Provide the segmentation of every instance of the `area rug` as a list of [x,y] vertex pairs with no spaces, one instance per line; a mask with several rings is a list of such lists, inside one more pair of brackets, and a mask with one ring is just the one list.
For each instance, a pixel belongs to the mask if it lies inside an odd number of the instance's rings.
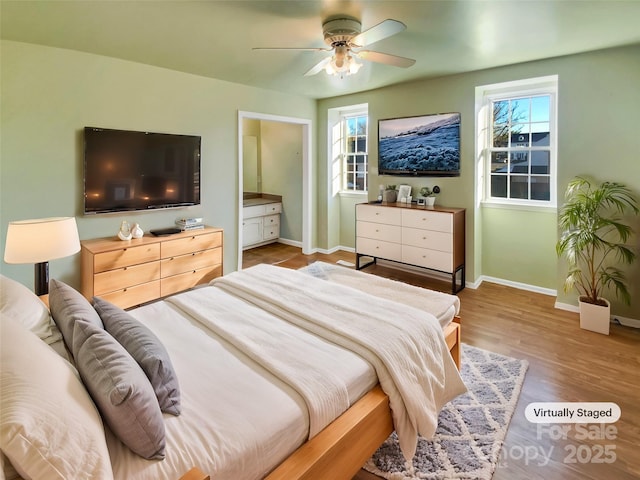
[[528,366],[527,362],[462,344],[462,362],[461,375],[469,391],[445,405],[439,416],[439,424],[434,438],[430,440],[419,438],[417,451],[412,465],[408,465],[401,453],[395,433],[386,440],[364,467],[367,471],[389,480],[422,479],[445,479],[488,480],[492,478],[506,433],[517,402]]

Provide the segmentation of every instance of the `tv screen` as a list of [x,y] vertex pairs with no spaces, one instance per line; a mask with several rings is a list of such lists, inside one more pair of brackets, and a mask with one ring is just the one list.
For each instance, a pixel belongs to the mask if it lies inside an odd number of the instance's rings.
[[446,113],[391,119],[381,119],[378,123],[378,132],[379,138],[378,149],[379,155],[378,170],[381,175],[436,176],[460,176],[460,113]]
[[90,127],[84,128],[84,209],[86,214],[156,209],[200,204],[200,163],[201,137],[197,136],[118,130]]

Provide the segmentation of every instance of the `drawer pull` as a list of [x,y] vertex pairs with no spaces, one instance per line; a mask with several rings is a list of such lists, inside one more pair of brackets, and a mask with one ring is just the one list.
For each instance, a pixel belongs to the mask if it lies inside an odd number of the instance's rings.
[[123,292],[127,292],[127,288],[125,288],[124,287]]
[[127,271],[128,267],[124,267],[123,270],[126,271]]

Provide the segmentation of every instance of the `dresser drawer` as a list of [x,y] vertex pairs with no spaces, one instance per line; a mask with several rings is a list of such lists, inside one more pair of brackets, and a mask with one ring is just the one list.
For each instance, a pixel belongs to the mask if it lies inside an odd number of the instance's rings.
[[222,232],[213,232],[215,233],[201,234],[196,234],[183,238],[162,242],[161,247],[161,258],[165,259],[169,257],[181,255],[201,250],[211,249],[222,245]]
[[356,220],[369,222],[380,223],[391,225],[401,225],[401,218],[396,209],[392,207],[382,207],[362,204],[356,205]]
[[356,237],[356,247],[358,254],[368,255],[392,260],[401,261],[402,255],[402,248],[400,244],[361,237]]
[[451,214],[424,210],[416,210],[402,209],[402,225],[405,227],[417,228],[444,232],[453,233],[453,217]]
[[446,252],[453,252],[453,236],[451,233],[413,228],[402,227],[402,243],[408,245],[413,246]]
[[154,281],[122,289],[106,294],[100,296],[104,299],[122,308],[128,308],[134,306],[157,299],[160,295],[160,280]]
[[402,262],[440,271],[449,273],[453,273],[453,254],[451,253],[406,245],[402,245]]
[[191,271],[177,275],[161,279],[161,289],[160,294],[164,297],[193,287],[200,284],[205,284],[222,275],[222,265],[217,265],[219,266],[208,267],[200,269],[195,269]]
[[222,248],[216,248],[195,252],[188,254],[171,257],[161,260],[161,276],[164,278],[190,271],[218,265],[222,263]]
[[156,261],[148,263],[130,266],[99,273],[94,275],[94,295],[99,296],[106,293],[149,282],[151,280],[156,280],[160,279],[160,261]]
[[94,263],[93,268],[95,273],[103,272],[109,270],[148,262],[160,259],[160,244],[149,244],[140,246],[128,247],[106,252],[98,253],[94,256]]
[[402,237],[401,233],[402,231],[401,227],[394,225],[388,225],[384,224],[360,221],[356,221],[356,235],[359,237],[365,237],[367,238],[381,240],[394,243],[401,243]]

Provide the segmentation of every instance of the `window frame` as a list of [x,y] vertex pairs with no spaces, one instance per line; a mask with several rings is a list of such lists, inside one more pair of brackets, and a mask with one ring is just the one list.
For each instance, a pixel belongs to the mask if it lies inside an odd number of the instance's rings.
[[[368,191],[369,147],[370,136],[369,132],[370,120],[367,109],[354,111],[344,112],[340,115],[341,133],[341,150],[340,154],[341,158],[341,185],[340,194],[368,195]],[[364,169],[364,189],[356,189],[357,183],[354,181],[353,188],[349,188],[347,183],[348,179],[348,174],[350,173],[348,161],[349,157],[354,157],[353,168],[354,180],[357,173],[357,156],[365,156]],[[363,116],[366,120],[366,129],[364,135],[359,135],[356,130],[356,136],[349,135],[348,126],[348,120],[353,119],[362,118]],[[357,151],[358,138],[364,136],[365,146],[366,148],[364,152]],[[348,146],[350,138],[355,138],[356,151],[350,153]]]
[[[510,208],[557,208],[557,121],[558,75],[535,78],[476,87],[477,124],[476,122],[477,156],[479,162],[478,179],[478,188],[481,204],[488,206],[502,206]],[[530,143],[527,147],[508,146],[504,147],[496,147],[492,146],[493,136],[493,104],[500,101],[529,99],[542,96],[549,96],[549,146],[534,146]],[[531,197],[532,178],[539,176],[549,177],[549,200],[529,199],[491,196],[492,168],[492,152],[506,152],[509,157],[512,153],[525,152],[530,153],[538,151],[549,151],[549,174],[537,174],[532,172],[533,165],[530,156],[527,174],[515,174],[510,171],[505,175],[507,179],[507,195],[509,195],[511,176],[527,177],[527,193]],[[533,123],[529,116],[528,126]]]

